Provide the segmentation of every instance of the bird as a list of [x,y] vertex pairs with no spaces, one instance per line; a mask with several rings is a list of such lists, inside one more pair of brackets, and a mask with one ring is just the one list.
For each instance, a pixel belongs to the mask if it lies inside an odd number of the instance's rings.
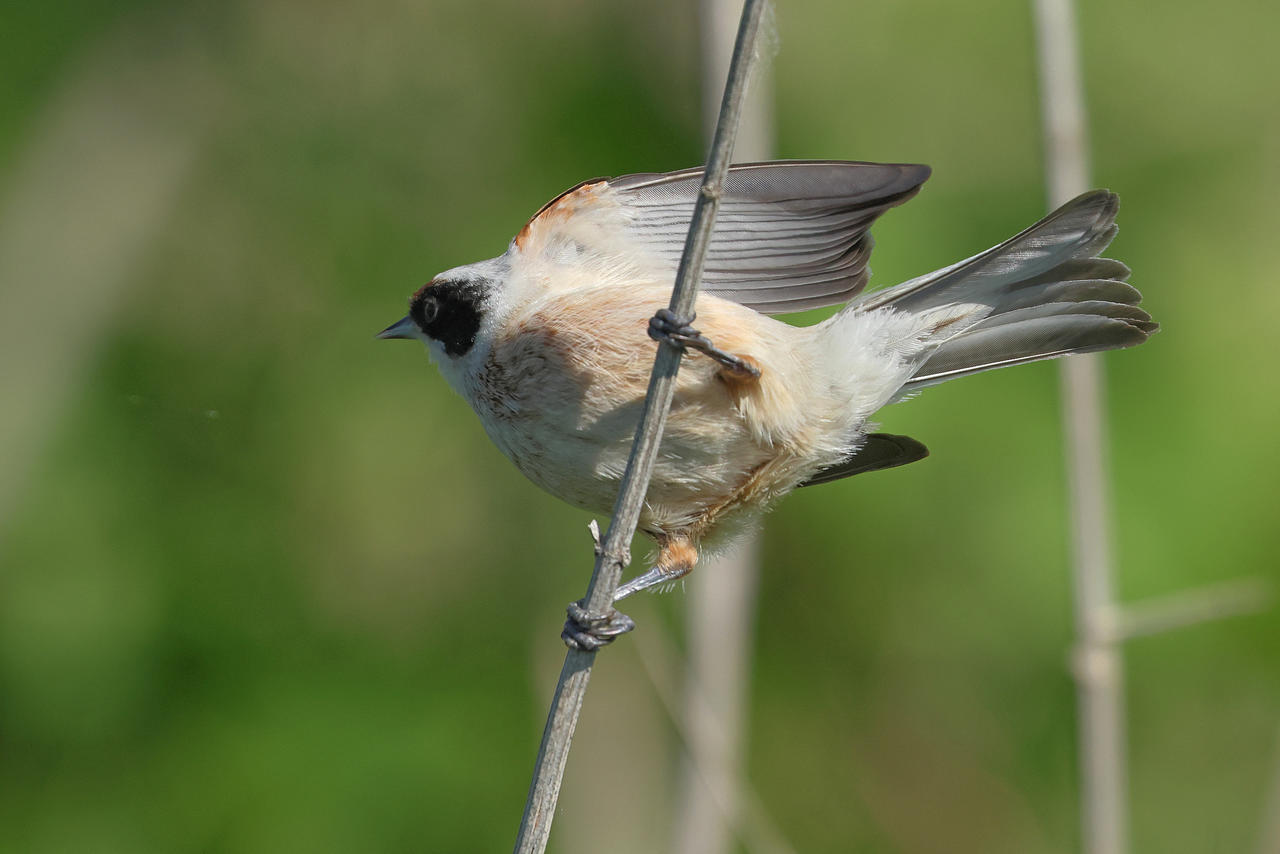
[[[628,460],[658,342],[666,341],[686,351],[638,528],[658,546],[650,570],[617,588],[616,601],[648,588],[667,588],[694,568],[703,550],[729,542],[791,490],[915,462],[929,455],[925,445],[910,437],[879,432],[872,419],[878,410],[938,383],[999,367],[1141,344],[1157,330],[1122,262],[1099,257],[1115,236],[1118,196],[1104,189],[1084,193],[1008,240],[955,264],[890,287],[867,291],[874,220],[916,195],[932,170],[920,164],[806,160],[736,164],[727,172],[693,317],[680,318],[661,306],[668,302],[703,175],[703,168],[587,180],[553,198],[525,223],[501,256],[440,272],[412,295],[407,315],[378,334],[380,338],[421,340],[449,385],[471,405],[491,440],[534,485],[571,504],[594,513],[610,514]],[[815,325],[792,325],[773,316],[838,304],[840,310]]]

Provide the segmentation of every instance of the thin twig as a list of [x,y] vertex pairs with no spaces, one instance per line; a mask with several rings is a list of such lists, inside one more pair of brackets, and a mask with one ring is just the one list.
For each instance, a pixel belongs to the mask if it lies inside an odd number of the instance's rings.
[[1243,578],[1183,592],[1175,593],[1126,606],[1120,610],[1114,632],[1118,639],[1125,640],[1159,634],[1205,622],[1264,611],[1271,605],[1271,587],[1265,580],[1260,578]]
[[[1081,762],[1081,816],[1084,850],[1090,854],[1122,854],[1127,848],[1126,774],[1122,660],[1110,627],[1116,608],[1113,597],[1106,483],[1104,391],[1097,355],[1083,355],[1061,360],[1062,394],[1072,532],[1077,644],[1073,671],[1077,681]],[[1050,207],[1054,207],[1088,189],[1087,135],[1076,31],[1071,0],[1034,0]]]
[[[636,529],[674,391],[682,350],[662,344],[658,349],[635,440],[608,532],[598,552],[583,607],[592,615],[608,612],[623,569],[630,561],[629,545]],[[701,191],[698,195],[669,307],[679,317],[691,316],[722,189],[731,157],[746,83],[754,59],[759,25],[766,0],[746,0],[728,80]],[[541,854],[546,848],[572,737],[582,706],[596,653],[572,648],[567,653],[544,732],[515,848],[516,854]]]

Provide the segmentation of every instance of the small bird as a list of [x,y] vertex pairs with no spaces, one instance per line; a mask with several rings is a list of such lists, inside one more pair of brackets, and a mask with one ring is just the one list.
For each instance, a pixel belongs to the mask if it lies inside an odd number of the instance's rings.
[[[378,335],[423,341],[448,383],[470,403],[493,442],[536,485],[571,504],[598,513],[610,514],[627,463],[658,341],[668,341],[686,350],[639,527],[658,544],[654,567],[618,589],[617,599],[676,580],[693,569],[703,545],[730,538],[792,489],[913,462],[929,453],[916,439],[874,432],[873,413],[930,385],[997,367],[1140,344],[1157,330],[1121,262],[1098,257],[1115,236],[1118,196],[1101,189],[1081,195],[1018,235],[971,258],[895,286],[863,294],[873,242],[868,228],[883,212],[912,198],[931,172],[925,165],[829,161],[788,161],[734,165],[728,173],[693,320],[654,309],[668,302],[704,170],[588,180],[542,206],[498,257],[442,272],[411,296],[409,314]],[[801,328],[771,316],[832,305],[844,306],[825,321]]]

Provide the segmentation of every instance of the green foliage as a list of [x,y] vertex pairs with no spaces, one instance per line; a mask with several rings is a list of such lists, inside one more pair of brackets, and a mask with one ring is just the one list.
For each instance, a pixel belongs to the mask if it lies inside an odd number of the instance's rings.
[[[85,355],[56,418],[19,452],[30,458],[0,539],[0,851],[31,852],[496,851],[512,842],[557,661],[562,604],[582,594],[591,560],[584,517],[523,482],[416,348],[372,339],[433,272],[496,253],[540,203],[587,176],[680,168],[700,161],[695,20],[687,4],[250,2],[82,2],[55,15],[7,11],[0,107],[0,219],[22,216],[5,195],[65,92],[86,75],[137,73],[139,98],[197,67],[195,154]],[[955,382],[883,414],[884,428],[921,438],[934,452],[926,463],[797,493],[768,519],[748,773],[773,817],[799,851],[1063,852],[1076,848],[1073,694],[1065,665],[1072,632],[1054,367],[1041,365]],[[1207,19],[1202,5],[1119,0],[1081,10],[1097,180],[1125,199],[1114,255],[1125,260],[1165,331],[1141,349],[1108,357],[1119,590],[1135,599],[1247,574],[1280,579],[1275,341],[1280,105],[1262,37],[1280,27],[1279,6],[1249,2]],[[1025,3],[780,2],[781,51],[775,61],[780,156],[927,161],[936,173],[919,197],[877,226],[876,283],[891,283],[972,254],[1032,222],[1043,209],[1033,48]],[[1135,847],[1168,854],[1249,849],[1261,817],[1280,707],[1280,630],[1271,614],[1134,642],[1128,658]],[[673,741],[633,650],[604,653],[552,847],[643,851],[662,848]],[[680,594],[632,607],[643,632],[671,632],[684,606]],[[8,372],[36,355],[4,350]],[[46,283],[2,281],[10,294]]]

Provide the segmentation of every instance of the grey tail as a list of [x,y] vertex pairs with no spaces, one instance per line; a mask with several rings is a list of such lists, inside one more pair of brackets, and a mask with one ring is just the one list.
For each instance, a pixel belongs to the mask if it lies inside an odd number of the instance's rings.
[[917,314],[956,305],[974,305],[973,313],[939,325],[938,341],[903,388],[899,398],[927,386],[990,369],[1073,354],[1129,347],[1142,343],[1160,327],[1138,305],[1142,294],[1125,282],[1131,271],[1122,262],[1098,257],[1115,237],[1119,198],[1107,190],[1095,190],[1077,197],[1018,235],[979,255],[906,283],[866,295],[854,305],[859,312],[883,307]]

